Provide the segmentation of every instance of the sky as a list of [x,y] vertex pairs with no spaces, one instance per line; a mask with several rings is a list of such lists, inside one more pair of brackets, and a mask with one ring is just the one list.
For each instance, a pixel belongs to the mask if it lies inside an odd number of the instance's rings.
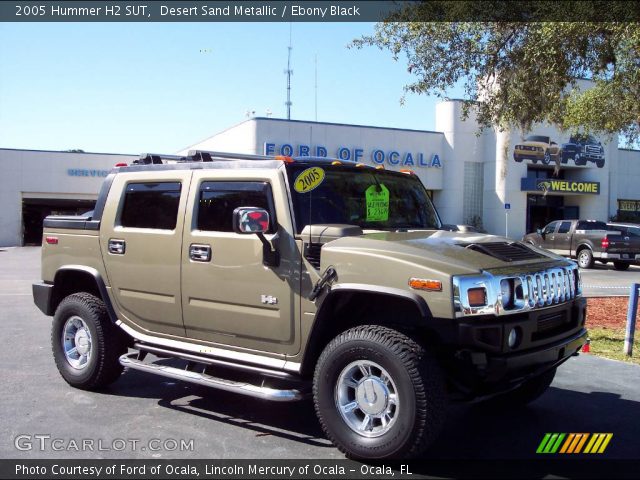
[[[55,150],[81,149],[85,151],[136,154],[146,152],[173,153],[245,120],[248,111],[264,117],[269,110],[274,118],[286,118],[286,69],[290,30],[292,40],[291,119],[319,121],[426,130],[434,130],[435,106],[439,100],[434,97],[408,95],[403,106],[400,101],[405,85],[413,81],[403,61],[395,62],[389,52],[371,46],[360,50],[346,48],[352,40],[373,32],[374,23],[4,23],[0,29],[0,148]],[[316,57],[317,61],[317,113],[315,107]],[[462,95],[454,90],[452,98]]]

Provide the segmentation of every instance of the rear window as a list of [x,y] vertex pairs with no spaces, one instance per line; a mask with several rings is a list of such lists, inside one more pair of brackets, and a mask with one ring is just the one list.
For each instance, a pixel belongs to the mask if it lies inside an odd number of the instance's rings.
[[181,184],[177,182],[160,182],[148,183],[129,183],[125,190],[122,211],[119,224],[124,227],[172,230],[175,229],[181,190]]
[[583,230],[587,231],[592,230],[609,230],[605,222],[597,221],[579,221],[576,228],[578,230]]

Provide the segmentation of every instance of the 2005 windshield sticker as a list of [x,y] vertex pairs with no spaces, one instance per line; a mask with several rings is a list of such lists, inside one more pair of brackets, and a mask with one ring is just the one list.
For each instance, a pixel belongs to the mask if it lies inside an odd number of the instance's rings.
[[387,221],[389,217],[389,190],[382,184],[377,185],[372,185],[366,189],[365,193],[366,201],[366,207],[367,211],[366,216],[366,221]]
[[325,173],[323,169],[319,167],[312,167],[304,170],[298,175],[294,182],[294,188],[297,193],[306,193],[316,188],[321,184],[325,177]]

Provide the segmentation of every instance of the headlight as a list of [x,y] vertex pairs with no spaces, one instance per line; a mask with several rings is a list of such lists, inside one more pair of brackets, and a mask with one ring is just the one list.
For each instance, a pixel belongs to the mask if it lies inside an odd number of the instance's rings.
[[476,307],[485,306],[487,303],[487,299],[486,290],[483,286],[479,288],[472,288],[468,290],[468,299],[470,307]]
[[508,279],[503,279],[500,283],[500,290],[501,294],[502,304],[505,309],[509,309],[513,303],[513,285],[512,280]]

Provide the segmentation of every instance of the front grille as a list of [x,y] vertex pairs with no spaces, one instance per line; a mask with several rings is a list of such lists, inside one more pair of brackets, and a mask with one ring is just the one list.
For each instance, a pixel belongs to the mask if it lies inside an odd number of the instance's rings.
[[316,269],[320,269],[321,257],[321,252],[322,244],[318,243],[309,243],[305,244],[304,251],[304,256],[311,265]]
[[572,269],[557,268],[535,274],[527,275],[524,279],[527,287],[529,307],[541,307],[561,303],[569,300],[575,297],[577,288],[577,280]]
[[526,246],[518,243],[496,242],[492,242],[490,243],[474,243],[461,246],[474,251],[488,255],[506,262],[510,262],[524,260],[531,260],[545,258],[545,256],[532,250]]
[[571,317],[566,310],[563,311],[540,316],[537,321],[537,328],[535,332],[533,332],[531,337],[532,341],[536,341],[551,337],[560,334],[573,328],[575,322],[571,322]]
[[598,146],[587,145],[586,150],[588,153],[595,154],[600,154],[601,152],[601,148]]

